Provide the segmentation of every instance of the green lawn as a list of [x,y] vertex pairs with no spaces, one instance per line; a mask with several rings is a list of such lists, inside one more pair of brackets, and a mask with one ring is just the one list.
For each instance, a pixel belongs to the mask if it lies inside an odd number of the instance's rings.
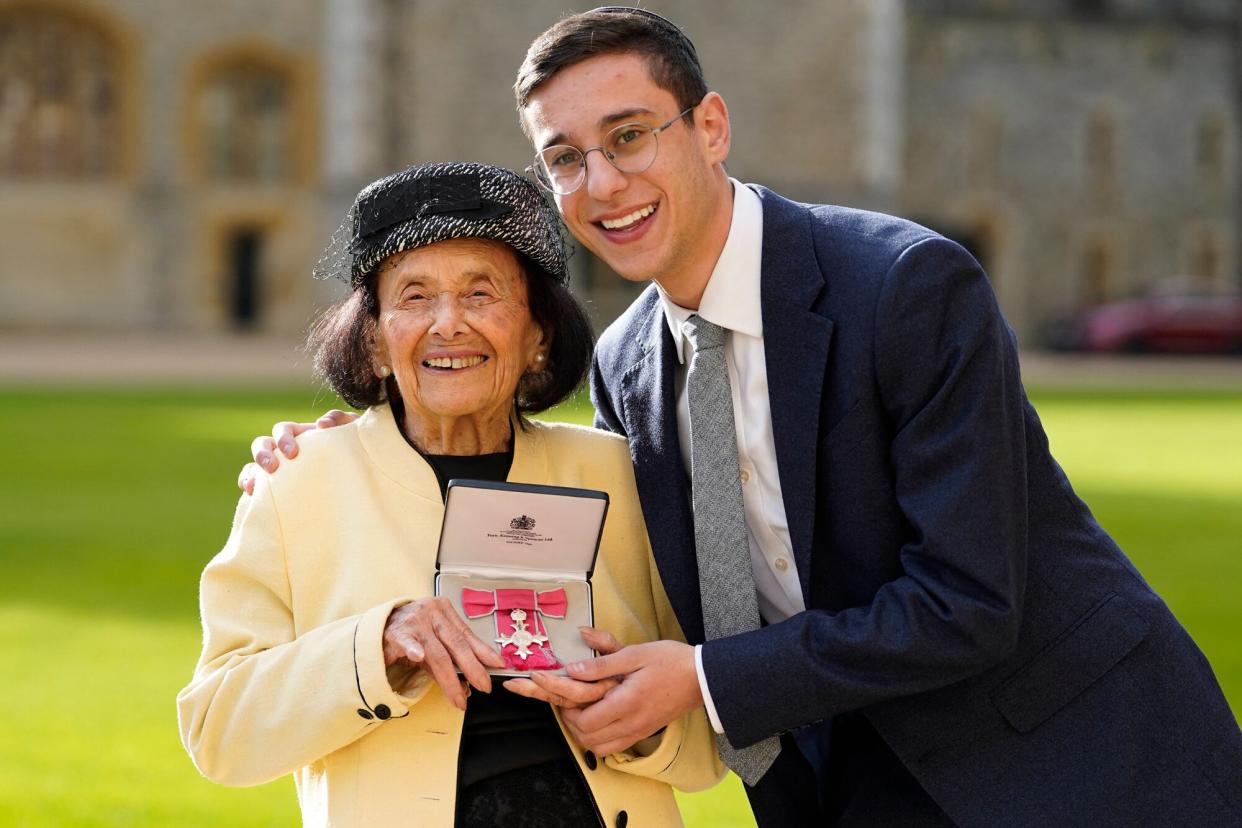
[[[298,823],[291,782],[244,790],[223,789],[199,778],[178,745],[173,698],[192,670],[199,644],[195,597],[198,572],[225,539],[236,495],[234,480],[251,437],[278,419],[314,415],[330,405],[322,392],[57,392],[0,390],[0,425],[6,436],[0,456],[0,755],[0,826],[286,826]],[[1047,392],[1036,397],[1057,454],[1081,492],[1206,651],[1236,711],[1242,708],[1242,601],[1242,395],[1087,394]],[[740,789],[735,783],[682,799],[691,826],[752,825]],[[586,411],[580,403],[560,416],[582,418]]]

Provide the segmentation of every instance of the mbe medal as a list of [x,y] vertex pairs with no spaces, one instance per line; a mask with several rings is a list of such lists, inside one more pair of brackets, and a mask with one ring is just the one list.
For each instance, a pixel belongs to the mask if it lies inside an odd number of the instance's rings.
[[[567,607],[565,589],[556,589],[537,592],[532,589],[509,589],[481,590],[464,587],[462,591],[462,604],[466,617],[472,619],[494,613],[497,635],[494,640],[501,646],[501,654],[510,669],[523,671],[559,669],[563,666],[550,647],[542,617],[564,618]],[[528,617],[532,620],[533,628],[528,627]]]

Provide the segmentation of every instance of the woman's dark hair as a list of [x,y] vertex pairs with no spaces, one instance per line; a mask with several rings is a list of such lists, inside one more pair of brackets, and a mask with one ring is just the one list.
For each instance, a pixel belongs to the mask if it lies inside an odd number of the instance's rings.
[[[533,41],[518,72],[514,87],[518,113],[524,110],[535,91],[563,69],[598,55],[631,53],[643,56],[653,82],[673,95],[682,111],[697,105],[707,93],[707,87],[695,48],[688,38],[670,21],[644,10],[609,7],[570,16],[558,22]],[[520,118],[523,130],[527,129],[524,117]],[[686,116],[692,122],[692,112]]]
[[[543,330],[548,341],[547,357],[542,372],[525,374],[519,382],[515,395],[515,408],[520,413],[533,413],[543,411],[565,400],[581,386],[589,368],[593,345],[592,327],[584,309],[566,287],[519,253],[517,257],[525,278],[528,305],[533,321]],[[395,379],[383,380],[374,373],[374,348],[378,322],[377,268],[368,274],[350,296],[325,310],[311,326],[307,346],[312,355],[315,372],[343,399],[353,407],[364,408],[382,403],[389,398],[389,388],[396,390]]]

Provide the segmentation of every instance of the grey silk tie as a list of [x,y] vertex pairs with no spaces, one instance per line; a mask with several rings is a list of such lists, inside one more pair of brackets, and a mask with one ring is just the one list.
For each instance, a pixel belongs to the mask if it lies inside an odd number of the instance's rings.
[[[726,330],[695,315],[691,315],[682,329],[695,347],[687,378],[691,441],[692,491],[696,551],[705,636],[707,641],[760,628],[760,621],[740,481],[734,415],[725,356]],[[754,786],[774,762],[781,748],[777,737],[770,737],[742,750],[733,748],[722,734],[717,737],[723,761],[749,785]]]

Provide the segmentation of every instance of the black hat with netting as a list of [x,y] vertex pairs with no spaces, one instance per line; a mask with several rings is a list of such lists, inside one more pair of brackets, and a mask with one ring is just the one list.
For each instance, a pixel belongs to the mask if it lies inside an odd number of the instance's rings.
[[392,254],[451,239],[476,238],[504,242],[562,284],[567,278],[565,246],[557,213],[532,182],[511,171],[486,164],[453,162],[417,165],[375,181],[361,191],[315,267],[314,276],[321,279],[336,278],[357,288],[379,263]]

